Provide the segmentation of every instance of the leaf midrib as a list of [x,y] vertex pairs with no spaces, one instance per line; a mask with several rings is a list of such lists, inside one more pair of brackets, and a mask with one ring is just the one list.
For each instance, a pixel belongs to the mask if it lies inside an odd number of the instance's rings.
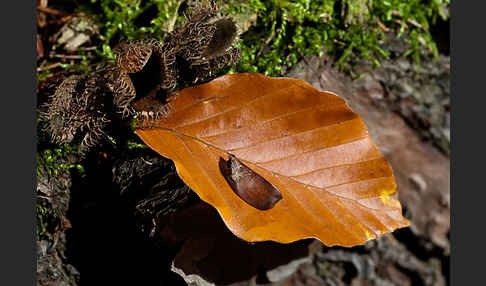
[[[329,191],[324,188],[319,187],[298,181],[291,177],[267,169],[258,165],[258,163],[236,157],[241,161],[248,164],[254,165],[255,167],[270,173],[274,175],[286,178],[293,181],[306,187],[312,188],[316,188],[338,198],[353,201],[359,204],[367,209],[374,210],[381,210],[379,209],[372,208],[363,204],[358,200],[354,200],[337,194]],[[168,131],[178,135],[186,137],[199,142],[209,147],[217,150],[229,156],[229,152],[194,136],[187,134],[181,132],[173,129],[159,126],[155,128]],[[392,175],[387,177],[393,177]],[[376,198],[375,196],[371,198]]]

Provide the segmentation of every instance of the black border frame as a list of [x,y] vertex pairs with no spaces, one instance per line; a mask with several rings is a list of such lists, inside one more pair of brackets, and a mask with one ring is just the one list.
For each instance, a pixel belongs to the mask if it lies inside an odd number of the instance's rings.
[[3,61],[3,66],[1,70],[2,86],[2,141],[2,178],[8,182],[2,185],[1,190],[2,195],[0,208],[2,249],[1,254],[3,264],[0,273],[0,285],[35,285],[36,281],[35,208],[36,162],[36,99],[35,89],[36,85],[36,1],[8,1],[2,4],[2,15],[0,25],[3,29],[1,42]]
[[484,2],[474,2],[482,5],[476,8],[463,1],[451,1],[451,98],[452,113],[451,120],[451,227],[450,235],[451,247],[451,285],[483,285],[485,280],[482,276],[484,272],[483,251],[486,239],[482,234],[483,228],[484,194],[483,187],[476,180],[484,178],[484,170],[483,163],[485,142],[482,135],[484,129],[482,125],[485,121],[482,117],[485,113],[483,103],[485,97],[482,93],[484,81],[484,52],[486,48],[483,42],[484,17]]

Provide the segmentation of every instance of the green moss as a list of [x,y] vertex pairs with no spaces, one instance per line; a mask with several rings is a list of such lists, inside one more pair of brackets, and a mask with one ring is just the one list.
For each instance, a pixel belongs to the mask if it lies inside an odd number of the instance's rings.
[[440,16],[444,20],[448,18],[446,11],[449,0],[424,1],[414,0],[410,1],[396,0],[341,0],[319,0],[315,1],[305,0],[289,1],[273,0],[261,1],[251,1],[246,4],[238,2],[230,5],[229,13],[237,13],[243,9],[231,7],[247,5],[253,7],[253,12],[258,14],[257,24],[242,36],[241,48],[244,59],[235,71],[242,72],[260,72],[268,75],[277,76],[282,75],[300,59],[305,55],[319,54],[325,45],[328,53],[337,59],[336,63],[341,69],[351,72],[354,64],[360,60],[365,60],[378,66],[381,60],[390,56],[384,45],[387,39],[382,28],[378,25],[379,21],[390,30],[399,29],[398,37],[403,37],[410,46],[404,56],[411,56],[419,65],[421,56],[432,56],[438,58],[437,48],[428,30],[430,25]]
[[[45,176],[52,178],[57,176],[68,170],[76,169],[81,176],[85,176],[85,171],[83,166],[78,163],[67,163],[69,156],[75,155],[78,156],[79,152],[76,148],[72,147],[67,144],[63,144],[55,147],[46,148],[37,152],[37,166],[36,170],[38,178]],[[37,203],[36,219],[37,221],[37,232],[38,240],[45,239],[48,231],[47,229],[51,223],[53,217],[58,216],[57,212],[53,208],[52,201],[44,198],[38,198]]]
[[176,20],[182,16],[177,14],[178,9],[183,0],[151,0],[147,1],[133,0],[91,0],[90,5],[81,5],[80,10],[87,13],[94,14],[98,17],[98,21],[104,24],[102,35],[102,43],[99,55],[106,59],[113,59],[114,57],[111,48],[121,40],[126,39],[130,40],[143,38],[149,36],[162,39],[167,31],[172,28]]
[[62,144],[57,147],[49,149],[38,151],[37,156],[37,175],[40,176],[46,173],[49,177],[53,177],[58,175],[60,171],[64,170],[77,169],[80,173],[84,173],[84,167],[80,164],[71,164],[65,163],[71,154],[79,155],[80,151],[73,147],[68,144]]
[[[380,61],[390,56],[386,48],[387,39],[379,22],[389,29],[398,31],[396,36],[404,39],[409,46],[404,55],[413,58],[418,65],[422,56],[438,56],[437,48],[428,29],[439,18],[448,19],[448,5],[451,0],[412,0],[408,1],[398,0],[254,0],[247,1],[237,0],[222,1],[225,12],[235,17],[245,29],[250,21],[255,20],[248,31],[243,34],[239,45],[242,51],[242,61],[237,67],[228,72],[258,72],[273,76],[282,75],[305,55],[319,54],[325,46],[329,55],[336,58],[336,63],[341,69],[351,72],[355,63],[364,60],[378,66]],[[99,53],[105,58],[113,58],[110,47],[116,44],[121,39],[136,39],[150,36],[163,39],[164,35],[183,16],[179,14],[182,0],[149,0],[145,1],[131,0],[94,0],[83,9],[99,15],[100,22],[105,23],[103,31],[103,43]]]
[[137,149],[147,149],[148,147],[147,145],[140,143],[132,141],[128,141],[127,144],[127,146],[128,150]]
[[37,77],[37,84],[38,84],[43,81],[47,79],[49,77],[50,73],[49,71],[40,71],[42,72],[38,72]]
[[41,204],[37,204],[37,234],[38,238],[40,238],[44,236],[46,234],[47,230],[47,211]]
[[42,121],[40,116],[38,116],[37,121],[37,166],[36,170],[38,178],[46,174],[49,177],[53,177],[58,175],[60,171],[66,170],[77,169],[82,176],[84,173],[84,167],[78,163],[67,163],[70,157],[80,158],[82,153],[78,146],[76,146],[66,143],[58,145],[48,143],[50,140],[50,135],[45,127],[45,122]]

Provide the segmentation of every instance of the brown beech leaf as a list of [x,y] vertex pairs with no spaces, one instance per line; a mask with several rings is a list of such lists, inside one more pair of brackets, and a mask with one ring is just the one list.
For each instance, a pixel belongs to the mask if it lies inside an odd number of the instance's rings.
[[[316,238],[328,245],[355,246],[399,228],[409,226],[409,221],[402,217],[401,206],[397,198],[396,185],[391,168],[369,136],[367,129],[359,115],[352,112],[343,99],[329,92],[321,92],[301,80],[286,78],[272,78],[257,74],[233,74],[223,76],[203,85],[182,90],[172,103],[172,110],[166,119],[157,124],[155,128],[135,130],[144,142],[163,156],[174,160],[178,173],[187,185],[198,194],[200,198],[215,207],[230,230],[239,237],[250,242],[269,240],[286,243],[305,238]],[[242,199],[227,181],[220,168],[221,160],[228,161],[232,156],[272,185],[281,196],[274,205],[265,210],[261,210]],[[264,200],[269,198],[265,194],[259,196]]]

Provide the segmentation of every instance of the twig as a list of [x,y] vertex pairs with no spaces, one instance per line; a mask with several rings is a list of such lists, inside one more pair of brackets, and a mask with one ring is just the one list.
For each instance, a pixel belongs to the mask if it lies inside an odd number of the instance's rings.
[[64,23],[70,20],[74,17],[75,14],[70,14],[72,15],[68,15],[61,18],[54,23],[58,24],[59,24],[59,25]]
[[424,39],[422,38],[424,37],[419,36],[418,38],[418,42],[424,46],[429,48],[430,51],[430,47],[428,47]]
[[71,59],[83,59],[84,57],[89,58],[94,58],[93,56],[89,56],[73,55],[54,54],[50,54],[49,57],[54,58]]
[[272,41],[275,36],[276,32],[275,34],[275,29],[272,29],[271,33],[259,50],[256,55],[257,59],[260,56],[266,46]]
[[420,24],[414,20],[412,19],[407,19],[407,22],[412,25],[417,27],[425,31],[428,29],[425,28]]
[[38,67],[37,70],[37,72],[39,72],[55,68],[60,66],[63,64],[60,62],[59,62],[46,66]]
[[[427,31],[428,30],[419,23],[412,19],[407,19],[406,21],[407,23],[412,25],[425,31]],[[392,15],[395,16],[402,18],[399,12],[397,11],[392,11]],[[396,23],[400,24],[402,23],[401,20],[395,20]]]
[[92,51],[97,49],[97,48],[96,46],[93,46],[89,47],[79,47],[78,50],[87,51]]
[[167,28],[167,30],[169,33],[173,31],[174,29],[178,14],[178,11],[183,1],[179,0],[176,7],[175,12],[171,19],[169,20],[169,24]]
[[388,28],[378,19],[377,18],[377,23],[380,28],[385,32],[389,32],[389,28]]
[[38,6],[37,8],[38,10],[47,14],[49,14],[57,16],[62,16],[66,15],[66,13],[61,11],[46,7]]

